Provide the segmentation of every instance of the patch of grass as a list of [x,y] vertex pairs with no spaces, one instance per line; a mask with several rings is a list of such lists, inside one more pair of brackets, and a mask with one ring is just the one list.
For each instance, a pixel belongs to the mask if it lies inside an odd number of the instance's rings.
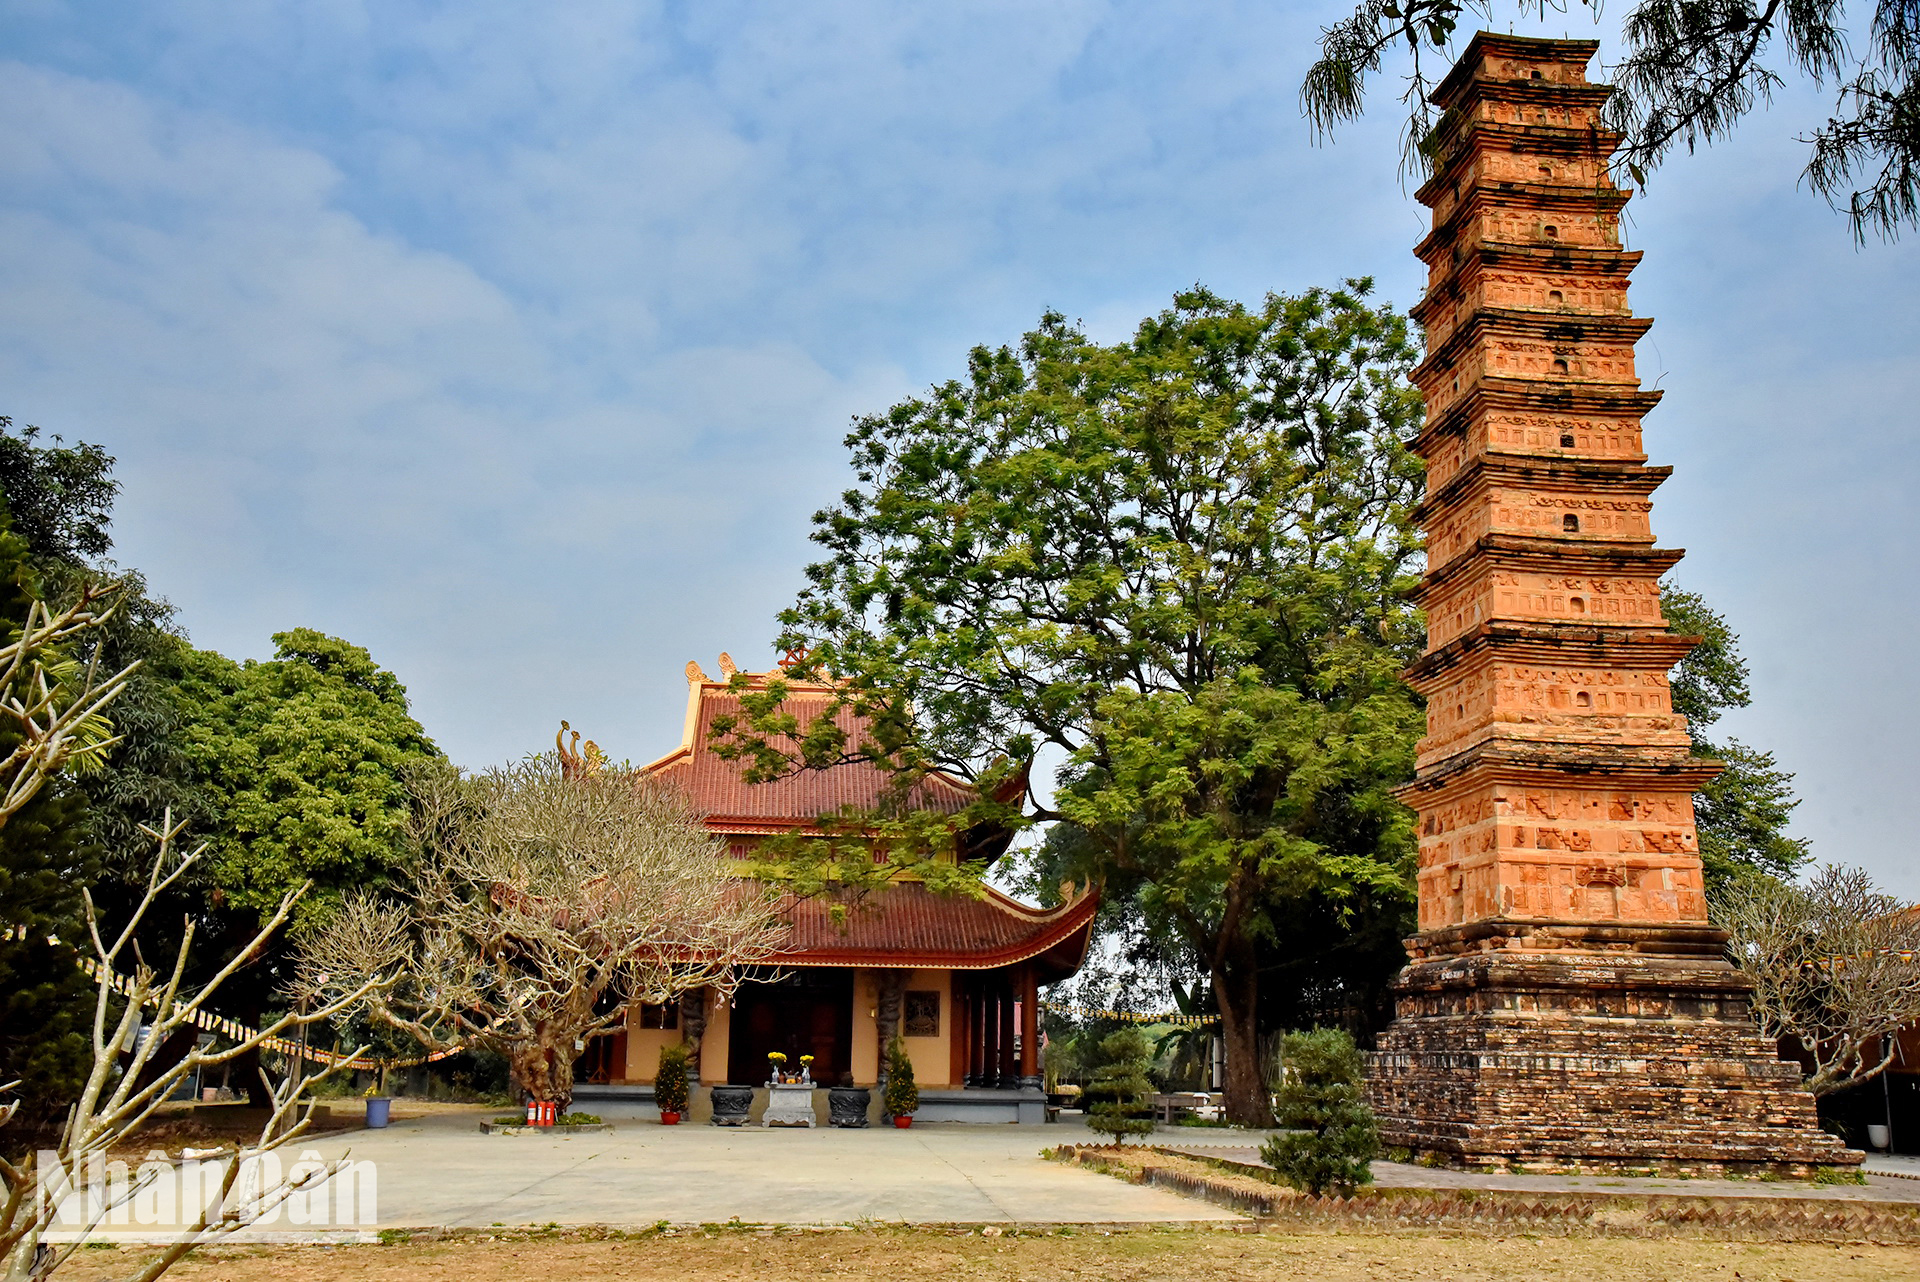
[[603,1120],[599,1115],[583,1112],[571,1112],[558,1117],[558,1125],[597,1125],[602,1124]]
[[1821,1167],[1815,1173],[1811,1181],[1816,1185],[1866,1185],[1867,1181],[1865,1173],[1857,1168],[1849,1169],[1834,1167]]

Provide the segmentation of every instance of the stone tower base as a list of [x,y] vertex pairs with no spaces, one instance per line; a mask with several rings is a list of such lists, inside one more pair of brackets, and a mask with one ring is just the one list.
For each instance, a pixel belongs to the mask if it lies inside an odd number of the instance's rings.
[[1369,1094],[1385,1143],[1452,1166],[1540,1171],[1645,1171],[1697,1175],[1748,1174],[1806,1178],[1821,1168],[1857,1166],[1863,1157],[1819,1129],[1811,1095],[1800,1087],[1800,1072],[1760,1035],[1749,1013],[1749,982],[1722,957],[1723,932],[1706,927],[1543,924],[1491,921],[1425,934],[1412,941],[1417,958],[1397,980],[1397,1016],[1370,1057]]

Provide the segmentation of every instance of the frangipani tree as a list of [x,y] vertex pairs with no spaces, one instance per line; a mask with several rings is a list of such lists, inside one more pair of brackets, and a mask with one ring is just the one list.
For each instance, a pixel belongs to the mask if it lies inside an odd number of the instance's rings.
[[1754,1015],[1768,1037],[1794,1039],[1808,1064],[1806,1087],[1817,1096],[1840,1091],[1881,1074],[1895,1061],[1897,1033],[1920,1021],[1920,910],[1878,890],[1865,870],[1838,865],[1822,867],[1802,885],[1756,875],[1736,878],[1714,899],[1710,914],[1729,934],[1729,958],[1754,981]]
[[775,958],[789,931],[773,890],[733,874],[725,847],[709,835],[680,794],[623,769],[573,769],[555,753],[471,776],[448,770],[415,774],[418,865],[409,895],[397,901],[360,897],[308,940],[298,970],[301,996],[330,1002],[371,975],[394,972],[399,982],[371,993],[365,1008],[376,1018],[411,1032],[428,1046],[485,1045],[505,1053],[519,1089],[532,1101],[571,1104],[573,1062],[588,1037],[622,1024],[632,1003],[663,1003],[705,986],[729,996],[747,969]]

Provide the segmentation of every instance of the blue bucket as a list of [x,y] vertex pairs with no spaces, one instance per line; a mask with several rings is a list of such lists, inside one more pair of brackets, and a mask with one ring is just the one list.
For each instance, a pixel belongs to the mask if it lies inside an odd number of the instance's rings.
[[366,1102],[366,1126],[371,1129],[376,1129],[389,1127],[391,1099],[387,1097],[367,1097]]

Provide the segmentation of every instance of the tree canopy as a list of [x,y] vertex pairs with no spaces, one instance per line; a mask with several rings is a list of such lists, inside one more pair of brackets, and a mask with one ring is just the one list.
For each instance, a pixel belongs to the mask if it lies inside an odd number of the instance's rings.
[[1788,880],[1795,876],[1810,858],[1806,839],[1789,837],[1784,831],[1799,801],[1792,786],[1793,775],[1780,767],[1774,755],[1732,739],[1716,742],[1704,733],[1729,709],[1751,705],[1748,666],[1738,650],[1738,638],[1725,619],[1699,595],[1670,583],[1662,584],[1662,606],[1672,632],[1703,637],[1701,642],[1673,671],[1670,685],[1673,708],[1688,718],[1695,756],[1721,760],[1727,768],[1694,797],[1699,847],[1710,889],[1721,890],[1731,880],[1751,872]]
[[185,749],[199,784],[219,818],[209,838],[211,878],[223,905],[246,914],[270,912],[290,889],[313,879],[316,892],[301,904],[307,914],[327,909],[347,889],[386,886],[409,861],[408,794],[403,774],[414,763],[438,759],[438,751],[409,711],[404,686],[360,647],[308,628],[275,634],[276,651],[272,660],[237,662],[210,651],[191,652],[176,690],[185,723]]
[[[1606,108],[1605,123],[1625,136],[1617,163],[1637,185],[1679,145],[1691,150],[1726,137],[1743,117],[1765,106],[1790,75],[1833,93],[1832,115],[1812,135],[1803,181],[1835,208],[1846,212],[1857,239],[1870,229],[1888,241],[1920,222],[1920,9],[1909,0],[1797,3],[1786,0],[1641,0],[1626,10],[1620,29],[1627,56],[1606,72],[1617,90]],[[1367,78],[1380,71],[1389,52],[1404,49],[1408,62],[1408,162],[1424,168],[1434,124],[1429,96],[1436,82],[1422,56],[1441,55],[1450,65],[1455,31],[1469,7],[1491,22],[1496,8],[1460,0],[1362,0],[1350,16],[1323,30],[1321,56],[1306,75],[1300,95],[1308,119],[1322,133],[1361,114]],[[1541,0],[1521,0],[1516,13],[1546,15]]]
[[1122,342],[1102,345],[1053,312],[1017,348],[974,348],[967,376],[856,422],[849,439],[859,484],[817,517],[814,538],[828,553],[783,621],[782,646],[804,650],[876,728],[855,743],[826,717],[799,728],[749,716],[726,731],[759,773],[871,759],[907,775],[937,766],[992,788],[1048,752],[1063,761],[1052,804],[1034,803],[1005,822],[1059,821],[1086,835],[1059,871],[1131,894],[1212,979],[1228,1035],[1229,1109],[1250,1120],[1265,1112],[1254,1035],[1259,940],[1285,932],[1288,896],[1315,894],[1343,901],[1381,887],[1404,893],[1413,843],[1409,815],[1388,793],[1410,774],[1421,709],[1397,673],[1421,646],[1421,619],[1405,597],[1421,566],[1412,509],[1421,489],[1421,463],[1405,448],[1420,423],[1420,400],[1405,378],[1416,349],[1405,318],[1369,301],[1370,281],[1239,305],[1196,286]]
[[[0,1083],[14,1082],[29,1115],[38,1122],[85,1079],[87,982],[66,947],[49,947],[48,939],[78,940],[85,932],[81,891],[96,873],[100,851],[92,840],[84,798],[65,781],[55,781],[32,798],[0,828],[0,903],[7,905],[0,934]],[[13,532],[5,503],[0,501],[0,627],[6,641],[19,640],[29,608],[44,592],[25,539]],[[0,722],[0,757],[10,753],[23,736],[15,726]]]

